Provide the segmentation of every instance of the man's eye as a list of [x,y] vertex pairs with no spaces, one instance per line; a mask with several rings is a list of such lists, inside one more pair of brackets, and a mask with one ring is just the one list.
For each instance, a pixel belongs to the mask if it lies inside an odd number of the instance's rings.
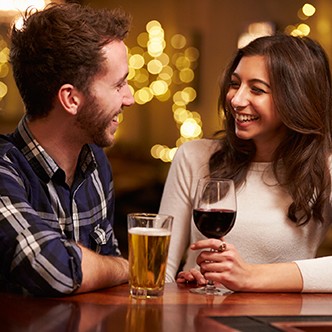
[[127,83],[127,80],[126,80],[122,82],[118,85],[117,89],[119,90],[124,87]]

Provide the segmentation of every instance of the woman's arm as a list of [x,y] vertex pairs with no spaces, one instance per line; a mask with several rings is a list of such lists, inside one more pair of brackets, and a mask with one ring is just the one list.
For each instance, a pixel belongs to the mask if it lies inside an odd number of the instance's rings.
[[190,162],[189,164],[183,146],[178,150],[172,163],[166,180],[160,206],[159,213],[172,215],[174,217],[166,272],[166,282],[170,282],[174,281],[182,259],[189,246],[190,240],[190,227],[192,208],[190,194],[190,187],[192,183],[192,175]]
[[[214,239],[210,239],[200,241],[192,245],[191,249],[195,250],[204,249],[198,257],[197,262],[200,266],[202,273],[206,279],[221,283],[226,287],[235,291],[258,292],[301,292],[303,288],[303,282],[300,270],[295,262],[266,264],[249,264],[244,262],[233,245],[228,243],[226,250],[222,252],[217,252],[220,245],[220,240]],[[214,248],[214,252],[209,250]]]

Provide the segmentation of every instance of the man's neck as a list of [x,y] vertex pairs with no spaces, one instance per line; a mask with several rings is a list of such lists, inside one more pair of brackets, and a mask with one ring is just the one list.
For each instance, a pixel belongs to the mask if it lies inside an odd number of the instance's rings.
[[77,137],[73,138],[73,125],[66,125],[66,122],[57,121],[53,121],[49,118],[43,118],[27,123],[30,130],[34,137],[43,148],[54,160],[65,173],[66,177],[66,182],[70,187],[73,181],[79,155],[83,145],[77,141]]

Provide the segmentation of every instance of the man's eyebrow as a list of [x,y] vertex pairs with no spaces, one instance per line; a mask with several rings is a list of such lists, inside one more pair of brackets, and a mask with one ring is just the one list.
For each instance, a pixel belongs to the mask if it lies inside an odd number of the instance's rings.
[[123,83],[127,78],[129,74],[129,73],[128,71],[125,75],[116,82],[116,85]]

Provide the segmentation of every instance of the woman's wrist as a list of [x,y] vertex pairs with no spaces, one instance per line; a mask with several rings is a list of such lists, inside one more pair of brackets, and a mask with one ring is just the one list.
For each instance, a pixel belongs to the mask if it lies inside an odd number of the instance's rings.
[[303,282],[301,273],[296,263],[293,262],[289,263],[260,264],[250,265],[250,272],[248,273],[248,277],[244,286],[245,289],[242,291],[259,292],[301,292],[303,287]]

